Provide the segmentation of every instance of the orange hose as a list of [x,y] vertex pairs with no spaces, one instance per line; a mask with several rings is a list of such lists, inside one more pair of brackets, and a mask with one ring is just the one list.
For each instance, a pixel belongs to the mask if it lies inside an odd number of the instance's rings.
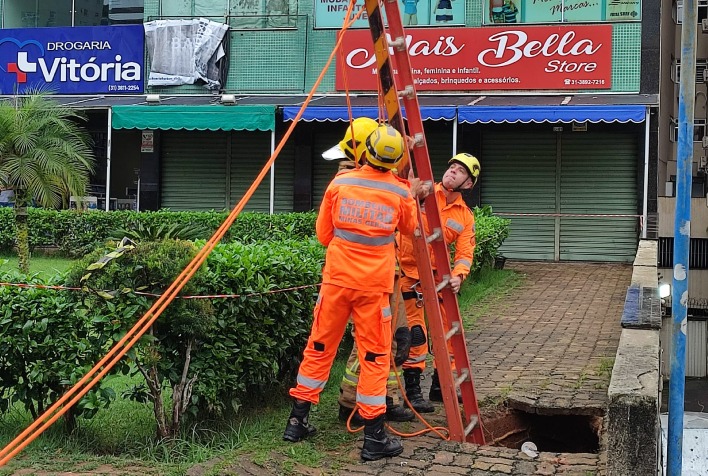
[[[343,39],[343,34],[339,39],[301,108],[275,150],[243,197],[214,234],[169,287],[156,301],[152,306],[103,358],[69,390],[27,428],[0,451],[0,467],[5,465],[73,406],[104,376],[110,371],[151,326],[177,295],[203,263],[228,230],[262,181],[289,138],[324,77]],[[343,30],[347,29],[362,14],[363,9],[349,22],[345,23]]]

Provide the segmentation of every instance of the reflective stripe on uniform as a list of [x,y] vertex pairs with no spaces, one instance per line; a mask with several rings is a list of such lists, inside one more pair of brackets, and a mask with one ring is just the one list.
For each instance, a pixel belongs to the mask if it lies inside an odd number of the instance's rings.
[[389,317],[392,315],[390,307],[386,306],[382,311],[383,315],[383,317]]
[[454,263],[454,266],[461,265],[459,264],[464,265],[471,268],[471,262],[467,260],[461,259],[460,260],[456,260]]
[[372,246],[381,246],[386,245],[395,241],[395,234],[391,234],[387,236],[373,237],[363,235],[356,233],[335,228],[334,232],[334,236],[350,242]]
[[379,396],[369,396],[363,395],[357,392],[356,399],[357,403],[361,403],[367,405],[375,406],[386,405],[386,399],[385,395]]
[[342,382],[353,386],[357,386],[359,380],[358,376],[359,372],[358,365],[357,361],[357,367],[350,369],[349,368],[345,369],[345,373],[343,376]]
[[458,232],[458,233],[462,233],[464,230],[464,225],[451,218],[448,218],[446,222],[446,226]]
[[331,184],[344,185],[350,185],[359,186],[381,190],[394,193],[404,198],[409,198],[410,194],[408,189],[389,183],[372,180],[358,178],[344,177],[338,177],[333,180]]
[[311,389],[323,389],[328,381],[321,381],[310,378],[302,375],[303,374],[298,374],[297,379],[297,383]]
[[406,359],[406,363],[410,364],[415,363],[419,363],[425,361],[427,356],[428,355],[424,354],[416,357]]

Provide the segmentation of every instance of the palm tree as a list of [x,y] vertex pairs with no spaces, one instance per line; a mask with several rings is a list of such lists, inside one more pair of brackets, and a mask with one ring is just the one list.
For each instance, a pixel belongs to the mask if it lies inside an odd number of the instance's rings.
[[86,119],[76,111],[61,105],[42,92],[34,92],[24,96],[17,96],[0,104],[0,188],[13,190],[15,197],[15,215],[17,234],[16,243],[18,251],[19,269],[25,273],[29,272],[29,238],[26,207],[35,202],[38,206],[56,208],[66,206],[70,195],[84,196],[94,164],[94,160],[89,135],[79,126],[79,121]]

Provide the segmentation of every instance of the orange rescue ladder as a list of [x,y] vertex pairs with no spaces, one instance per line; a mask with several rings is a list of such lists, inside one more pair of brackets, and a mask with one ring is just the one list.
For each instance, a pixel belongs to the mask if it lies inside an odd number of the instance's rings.
[[[414,241],[417,264],[429,327],[429,333],[435,353],[435,359],[440,381],[451,440],[481,444],[485,443],[479,411],[457,298],[449,286],[451,272],[448,248],[444,241],[443,231],[435,195],[431,193],[424,201],[428,226],[432,233],[428,237],[421,225],[416,233]],[[377,59],[378,76],[389,122],[405,136],[406,132],[399,104],[399,95],[403,102],[408,120],[408,135],[414,138],[413,156],[417,175],[423,182],[434,183],[418,100],[416,94],[404,30],[397,0],[383,0],[391,40],[388,41],[378,0],[364,0]],[[396,73],[404,90],[398,94],[394,79],[394,70],[389,52],[391,46],[397,69]],[[458,376],[454,377],[447,349],[450,342]],[[440,262],[432,263],[427,244],[431,246],[434,255]],[[460,410],[457,395],[458,387],[461,393],[464,416]],[[445,311],[448,327],[442,319],[441,305]],[[433,273],[433,268],[437,269],[438,283]],[[422,225],[422,213],[418,210],[419,220]]]

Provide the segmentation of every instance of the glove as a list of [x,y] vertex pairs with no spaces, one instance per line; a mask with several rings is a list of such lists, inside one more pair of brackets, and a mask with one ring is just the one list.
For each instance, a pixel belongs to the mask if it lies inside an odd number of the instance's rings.
[[396,352],[394,359],[394,363],[396,367],[401,366],[408,358],[411,345],[411,334],[408,326],[396,328],[394,336],[397,345]]

